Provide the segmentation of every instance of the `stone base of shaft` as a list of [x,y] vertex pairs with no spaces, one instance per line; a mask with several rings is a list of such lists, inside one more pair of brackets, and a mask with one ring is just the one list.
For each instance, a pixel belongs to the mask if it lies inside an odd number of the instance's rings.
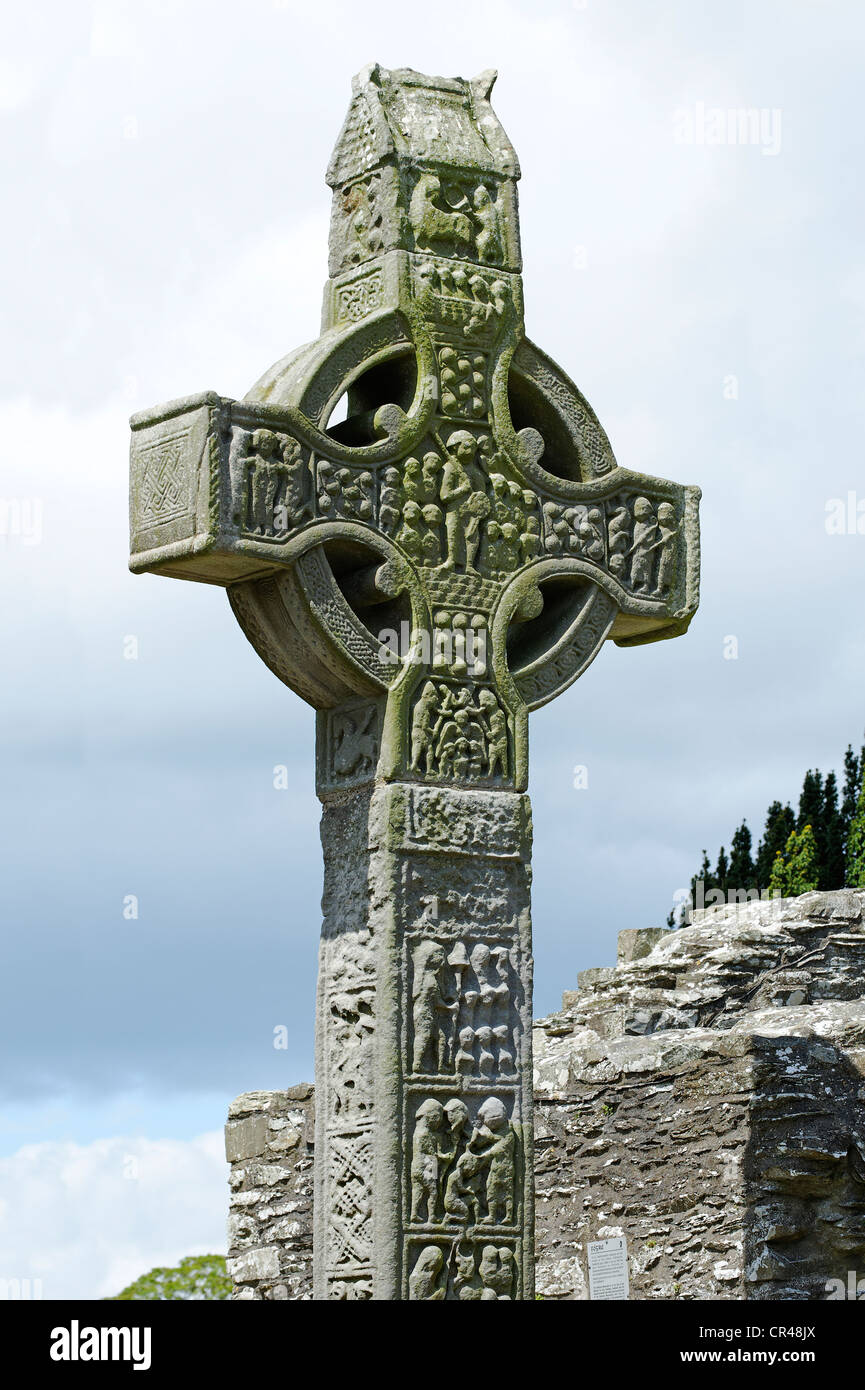
[[325,871],[316,1035],[315,1297],[319,1299],[450,1300],[533,1299],[533,1258],[530,867],[531,823],[528,796],[510,791],[472,791],[398,782],[359,787],[325,798],[322,826]]

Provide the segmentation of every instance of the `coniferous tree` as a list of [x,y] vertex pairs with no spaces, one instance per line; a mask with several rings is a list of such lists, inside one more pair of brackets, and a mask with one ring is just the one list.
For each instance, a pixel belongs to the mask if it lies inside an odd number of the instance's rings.
[[818,875],[822,873],[825,860],[825,828],[823,819],[824,803],[824,792],[822,775],[819,770],[809,770],[805,774],[800,795],[796,828],[800,833],[806,824],[811,826],[816,846],[818,866]]
[[809,769],[805,775],[800,795],[796,830],[801,830],[805,824],[810,824],[813,830],[816,822],[822,814],[823,800],[823,791],[822,776],[819,770],[813,770]]
[[860,786],[857,802],[850,825],[846,848],[846,885],[855,888],[865,887],[865,779]]
[[841,814],[845,831],[848,829],[856,809],[861,781],[861,763],[853,751],[852,746],[848,744],[844,757],[844,785],[841,806]]
[[844,787],[840,810],[842,839],[845,861],[845,876],[844,883],[848,882],[846,875],[846,866],[848,858],[848,838],[856,810],[865,770],[865,749],[863,749],[863,757],[858,758],[849,744],[844,756]]
[[824,839],[823,856],[819,878],[819,888],[826,890],[834,890],[843,886],[845,877],[844,831],[841,813],[838,803],[837,780],[834,771],[830,771],[825,780],[823,791],[823,825]]
[[[768,889],[771,896],[776,897],[784,897],[788,896],[787,892],[788,874],[784,851],[778,850],[775,855],[768,883]],[[787,844],[792,850],[795,839],[796,832],[792,831]]]
[[790,805],[783,806],[779,801],[774,801],[768,808],[763,836],[758,846],[756,861],[756,884],[761,890],[770,885],[770,879],[776,856],[780,851],[783,855],[789,836],[795,827],[795,817]]
[[744,820],[732,836],[728,875],[728,881],[733,890],[747,890],[756,886],[754,863],[752,857],[752,835]]
[[717,887],[726,895],[728,890],[729,876],[729,869],[727,857],[724,847],[722,846],[719,853],[715,875]]
[[[844,885],[865,887],[865,745],[857,756],[849,744],[844,755],[844,785],[840,798],[837,775],[831,771],[824,780],[819,769],[809,769],[804,776],[797,812],[776,800],[769,806],[762,836],[752,856],[752,836],[745,820],[733,834],[729,861],[722,845],[714,872],[705,848],[700,869],[691,880],[691,905],[698,905],[718,889],[726,894],[757,889],[793,895],[815,889],[832,890]],[[671,911],[667,919],[668,925],[687,925],[690,914],[686,906],[681,912]]]
[[812,825],[806,823],[796,835],[796,843],[788,864],[789,876],[789,895],[796,896],[818,889],[820,868],[816,838]]
[[[700,869],[692,878],[690,882],[690,908],[698,907],[705,903],[705,896],[717,886],[712,872],[707,852],[704,848],[702,854],[702,861]],[[686,925],[690,919],[690,911],[687,907],[680,919],[680,925]],[[668,916],[668,926],[673,924]],[[675,913],[671,912],[670,916],[675,919]],[[702,889],[697,890],[700,884]]]
[[816,842],[812,827],[808,823],[799,830],[791,831],[783,853],[778,852],[774,861],[769,882],[769,889],[772,894],[785,897],[798,896],[817,888],[819,868]]

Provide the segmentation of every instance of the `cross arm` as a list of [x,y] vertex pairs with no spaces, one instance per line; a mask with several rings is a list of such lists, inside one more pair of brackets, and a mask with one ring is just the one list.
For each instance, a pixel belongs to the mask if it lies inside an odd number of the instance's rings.
[[[320,540],[335,531],[377,532],[376,477],[363,449],[348,449],[307,422],[303,434],[317,433],[327,446],[327,458],[318,454],[301,435],[296,422],[300,412],[256,402],[238,402],[208,391],[132,416],[130,509],[131,569],[226,586],[257,578],[293,563],[311,542],[310,530],[321,531]],[[377,416],[382,431],[407,419],[397,406],[385,407]]]

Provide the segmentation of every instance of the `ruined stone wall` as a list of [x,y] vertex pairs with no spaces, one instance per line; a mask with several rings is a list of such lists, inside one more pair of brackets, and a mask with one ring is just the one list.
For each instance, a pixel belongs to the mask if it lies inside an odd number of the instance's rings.
[[[843,892],[709,910],[682,931],[623,931],[616,967],[582,972],[579,990],[565,993],[562,1011],[535,1024],[536,1284],[540,1297],[561,1300],[588,1298],[586,1242],[624,1234],[629,1248],[632,1299],[822,1299],[829,1279],[865,1278],[865,893]],[[252,1094],[235,1101],[226,1133],[233,1185],[229,1267],[240,1299],[310,1297],[312,1087]]]
[[233,1282],[235,1299],[299,1300],[312,1298],[312,1240],[314,1103],[313,1086],[302,1084],[285,1091],[245,1093],[232,1102],[225,1131],[226,1157],[231,1165],[230,1180],[231,1193],[228,1226],[228,1272]]
[[628,1239],[633,1299],[825,1299],[827,1281],[865,1270],[865,938],[862,922],[863,893],[843,892],[712,909],[681,931],[624,932],[616,968],[582,972],[579,991],[566,993],[561,1012],[537,1023],[534,1029],[538,1291],[552,1298],[586,1298],[585,1242],[611,1234]]

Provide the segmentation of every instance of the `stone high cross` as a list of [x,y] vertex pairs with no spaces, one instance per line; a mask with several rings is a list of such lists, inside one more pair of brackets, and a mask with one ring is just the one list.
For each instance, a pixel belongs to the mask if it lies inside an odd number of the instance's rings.
[[316,1037],[315,1297],[323,1299],[532,1299],[533,1289],[530,865],[531,813],[527,793],[527,715],[574,683],[608,639],[627,646],[684,633],[698,603],[698,490],[620,468],[591,408],[567,376],[524,336],[515,153],[490,105],[493,72],[466,82],[373,67],[361,72],[327,174],[334,204],[322,335],[274,365],[239,402],[206,392],[133,417],[131,458],[131,569],[224,586],[243,633],[273,672],[317,710],[317,791],[323,803],[324,890]]

